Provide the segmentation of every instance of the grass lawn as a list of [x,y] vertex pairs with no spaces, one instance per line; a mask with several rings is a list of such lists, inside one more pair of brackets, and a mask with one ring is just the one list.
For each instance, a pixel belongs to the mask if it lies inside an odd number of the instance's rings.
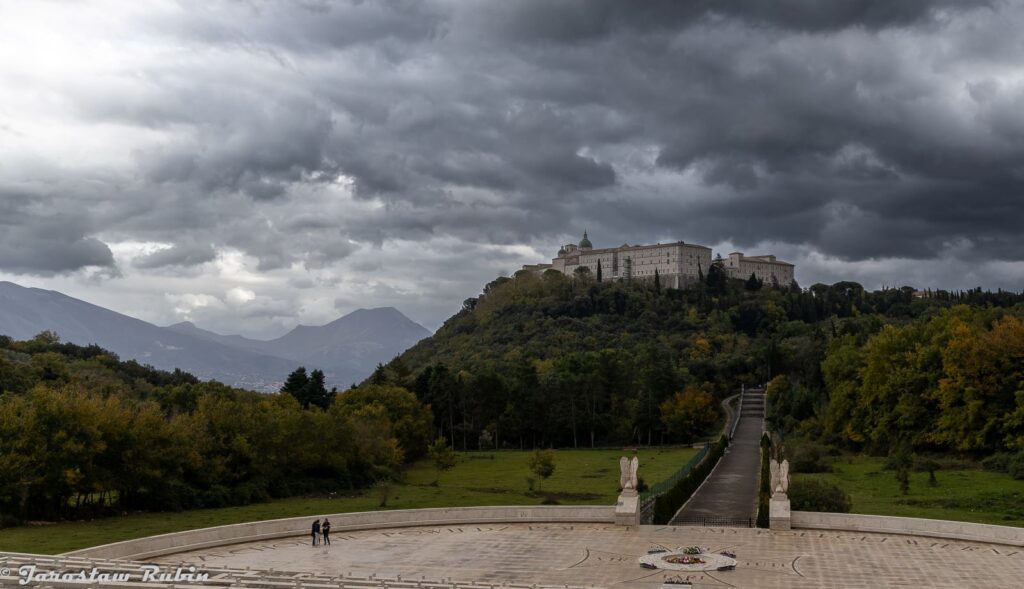
[[885,458],[858,457],[839,457],[832,462],[834,473],[816,474],[793,474],[795,480],[817,478],[834,483],[848,493],[852,500],[852,513],[942,519],[1014,526],[1024,526],[1024,481],[1012,479],[1009,475],[978,470],[940,470],[936,472],[937,486],[931,487],[927,485],[928,473],[912,472],[908,496],[901,494],[893,471],[882,471]]
[[[460,453],[457,467],[440,475],[440,486],[432,486],[436,473],[431,462],[426,460],[412,465],[406,473],[405,483],[394,485],[386,509],[499,505],[537,505],[548,495],[562,504],[613,504],[617,496],[619,471],[618,460],[624,453],[619,450],[557,450],[555,474],[542,483],[543,494],[529,492],[526,478],[535,478],[526,465],[530,452],[513,451]],[[98,520],[0,529],[0,551],[29,552],[55,554],[86,547],[157,534],[250,521],[380,509],[378,494],[373,490],[353,496],[285,499],[245,506],[177,512],[139,514]],[[640,476],[651,485],[667,478],[684,465],[698,450],[688,448],[640,449]]]

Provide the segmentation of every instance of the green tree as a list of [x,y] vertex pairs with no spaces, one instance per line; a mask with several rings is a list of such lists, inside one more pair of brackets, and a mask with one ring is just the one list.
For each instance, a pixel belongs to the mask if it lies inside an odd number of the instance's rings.
[[895,449],[890,455],[887,461],[886,467],[895,471],[895,477],[899,485],[900,490],[903,495],[909,494],[910,476],[910,471],[913,465],[913,457],[908,443],[904,442],[897,445]]
[[388,416],[390,425],[398,444],[407,460],[414,460],[422,457],[431,440],[433,418],[430,408],[423,405],[413,393],[401,387],[390,385],[364,385],[364,386],[345,392],[338,397],[335,403],[344,414],[353,415],[355,411],[368,406],[380,406]]
[[447,439],[442,436],[437,438],[434,443],[429,446],[429,454],[435,466],[436,474],[434,485],[438,485],[441,473],[452,469],[456,464],[456,456],[453,450],[449,445]]
[[376,368],[371,376],[369,380],[370,384],[377,385],[382,385],[387,383],[387,377],[384,365],[382,363],[378,363]]
[[762,281],[758,279],[754,273],[751,274],[745,283],[746,290],[751,291],[757,291],[761,289],[763,285]]
[[325,382],[325,376],[322,370],[316,369],[310,375],[303,395],[306,400],[306,408],[310,405],[314,405],[323,409],[328,408],[333,400],[334,395],[326,389]]
[[670,435],[679,440],[690,441],[696,439],[708,430],[716,422],[718,414],[714,405],[714,398],[708,393],[695,386],[691,385],[681,392],[675,394],[661,405],[661,419]]
[[[538,449],[533,452],[528,461],[529,470],[543,481],[546,480],[554,474],[555,470],[555,452],[552,450],[542,450]],[[538,491],[542,488],[538,483]]]
[[307,396],[309,382],[309,378],[305,366],[300,366],[287,376],[286,380],[280,390],[281,393],[286,393],[292,396],[297,400],[303,408],[308,408],[309,404],[309,400]]

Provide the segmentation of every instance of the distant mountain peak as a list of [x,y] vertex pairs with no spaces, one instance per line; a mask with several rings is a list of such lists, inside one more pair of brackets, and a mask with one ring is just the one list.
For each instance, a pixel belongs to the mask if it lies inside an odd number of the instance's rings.
[[0,333],[19,339],[28,339],[45,330],[55,331],[64,341],[83,345],[95,343],[116,353],[124,359],[132,358],[162,369],[180,368],[201,378],[214,378],[234,386],[275,391],[291,370],[300,365],[324,370],[329,383],[343,386],[366,379],[378,363],[388,361],[432,333],[393,307],[360,308],[322,326],[299,325],[281,337],[268,341],[255,340],[236,335],[223,335],[202,328],[187,320],[161,327],[53,291],[27,287],[0,280]]

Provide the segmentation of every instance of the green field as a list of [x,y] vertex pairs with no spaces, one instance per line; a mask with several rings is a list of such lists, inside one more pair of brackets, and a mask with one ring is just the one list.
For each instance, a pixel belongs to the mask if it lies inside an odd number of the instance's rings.
[[937,486],[928,486],[928,473],[913,471],[908,495],[902,495],[893,471],[883,471],[885,458],[858,457],[839,457],[832,462],[834,472],[823,474],[794,474],[794,480],[816,478],[834,483],[847,492],[852,498],[852,513],[942,519],[1016,526],[1024,526],[1024,481],[1012,479],[1009,475],[972,469],[940,470],[936,472]]
[[[534,505],[552,499],[561,504],[612,504],[616,500],[619,473],[618,460],[625,452],[618,450],[557,450],[556,469],[552,477],[542,484],[542,493],[529,493],[527,477],[535,478],[526,466],[530,452],[503,451],[459,453],[459,461],[455,468],[441,475],[439,486],[431,486],[436,474],[430,461],[422,461],[412,465],[406,473],[404,483],[393,485],[386,509],[496,505]],[[88,521],[0,529],[0,550],[54,554],[91,546],[151,535],[249,521],[302,516],[316,517],[325,514],[379,509],[380,497],[375,490],[353,496],[287,499],[238,507],[132,515]],[[697,451],[689,448],[640,449],[640,476],[652,485],[668,477],[684,465]]]

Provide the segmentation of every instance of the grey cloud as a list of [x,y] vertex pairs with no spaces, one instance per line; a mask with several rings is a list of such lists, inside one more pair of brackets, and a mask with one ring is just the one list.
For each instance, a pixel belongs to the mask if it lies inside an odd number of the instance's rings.
[[117,270],[110,248],[103,242],[88,233],[88,228],[81,220],[65,215],[51,215],[37,217],[20,214],[0,218],[0,269],[17,274],[31,274],[45,276],[67,273],[89,267],[100,267],[110,269],[116,276]]
[[[237,46],[261,53],[270,48],[284,47],[304,53],[369,45],[387,44],[394,41],[426,40],[439,33],[438,28],[443,25],[443,15],[438,3],[404,0],[382,3],[353,0],[338,2],[331,0],[303,0],[302,2],[270,3],[240,7],[231,3],[211,3],[181,13],[177,18],[167,21],[150,21],[149,27],[164,34],[198,40],[208,43]],[[287,60],[274,52],[264,53],[282,61]]]
[[554,3],[541,0],[528,0],[517,2],[494,3],[470,17],[471,22],[483,24],[491,31],[511,39],[560,43],[588,42],[617,34],[644,34],[653,31],[676,30],[690,26],[714,23],[722,19],[737,19],[752,25],[768,25],[789,30],[819,32],[854,27],[875,29],[935,22],[947,13],[978,9],[993,4],[989,2],[968,3],[955,0],[906,0],[898,2],[883,0],[777,0],[773,2],[746,0],[719,2],[712,0],[696,0],[685,2],[666,0],[626,3],[609,0],[569,0]]
[[239,108],[225,121],[209,121],[200,113],[195,114],[196,134],[195,140],[183,140],[174,145],[139,153],[140,162],[155,183],[190,183],[205,192],[220,190],[239,191],[259,201],[280,197],[284,192],[284,183],[308,180],[313,172],[320,172],[328,167],[323,149],[332,127],[331,114],[307,101],[286,99],[279,102],[272,102],[253,109]]
[[216,250],[209,244],[184,244],[178,243],[169,248],[159,250],[147,255],[141,256],[132,262],[133,266],[145,269],[153,269],[168,266],[194,266],[209,262],[216,258]]
[[[114,266],[110,251],[99,239],[175,243],[175,247],[136,261],[136,267],[170,274],[211,259],[214,251],[238,250],[256,260],[255,270],[304,294],[274,299],[299,306],[338,270],[352,289],[358,280],[398,280],[420,270],[431,274],[410,294],[394,284],[361,293],[393,303],[420,294],[421,316],[439,313],[500,271],[514,270],[522,254],[472,253],[478,243],[547,247],[588,228],[599,245],[672,238],[748,249],[763,244],[825,257],[885,280],[874,259],[987,261],[1024,259],[1018,228],[1024,224],[1024,93],[1018,83],[1024,48],[1013,39],[1024,23],[1024,6],[1008,2],[836,0],[614,2],[610,0],[520,1],[308,2],[210,3],[187,11],[147,16],[131,31],[178,51],[178,59],[139,59],[131,71],[78,86],[60,86],[72,116],[87,124],[138,130],[142,139],[122,145],[129,161],[82,172],[56,165],[0,168],[0,186],[41,186],[29,197],[0,194],[0,268],[51,274],[88,266]],[[46,211],[63,210],[72,222],[55,232]],[[388,257],[392,248],[419,245],[408,263]],[[289,273],[321,274],[305,281]]]

